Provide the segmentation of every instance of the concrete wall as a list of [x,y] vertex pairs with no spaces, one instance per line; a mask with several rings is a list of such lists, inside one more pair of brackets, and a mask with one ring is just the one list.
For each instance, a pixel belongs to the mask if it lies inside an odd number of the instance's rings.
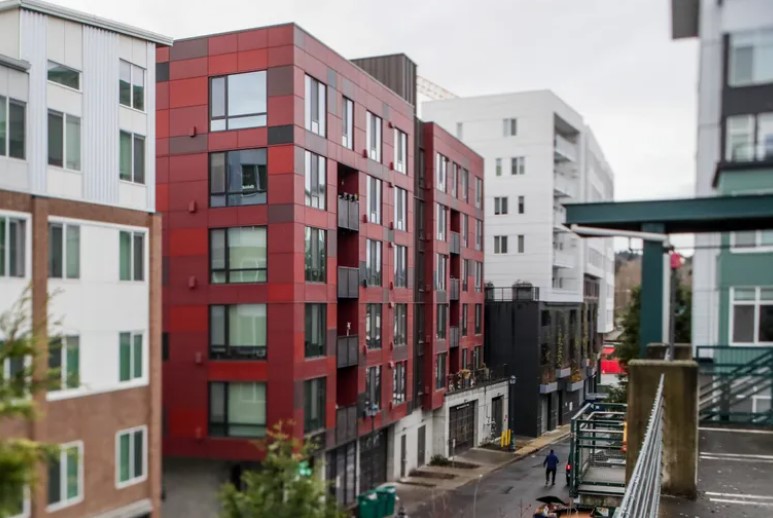
[[193,518],[214,518],[218,516],[220,508],[217,497],[220,487],[229,480],[229,465],[222,461],[176,458],[166,457],[163,464],[163,483],[164,499],[162,503],[162,512],[164,516]]
[[[420,466],[428,463],[434,453],[434,421],[432,413],[417,409],[393,425],[388,440],[388,456],[387,476],[389,480],[399,479],[401,474],[401,437],[406,436],[406,463],[405,474],[408,475],[413,470]],[[418,444],[419,430],[423,425],[425,429],[425,459],[419,459]]]

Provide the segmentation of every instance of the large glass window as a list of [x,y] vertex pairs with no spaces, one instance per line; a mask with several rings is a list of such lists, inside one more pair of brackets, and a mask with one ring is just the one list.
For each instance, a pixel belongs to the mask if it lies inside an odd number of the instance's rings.
[[48,60],[48,65],[47,76],[48,80],[76,90],[80,90],[80,72],[71,68]]
[[120,431],[116,436],[116,483],[119,488],[143,481],[146,477],[147,473],[147,428],[144,426]]
[[773,160],[773,113],[765,113],[734,116],[726,118],[725,131],[725,160],[729,162],[741,162],[759,160]]
[[395,186],[394,191],[394,225],[395,229],[404,231],[408,230],[407,208],[408,202],[407,190]]
[[211,78],[210,83],[210,131],[220,131],[265,126],[267,118],[266,71],[258,71]]
[[446,385],[446,373],[447,353],[442,353],[437,355],[436,354],[435,367],[435,389],[443,389]]
[[437,326],[436,333],[436,337],[439,339],[444,339],[447,337],[448,319],[448,304],[436,304],[436,322]]
[[326,429],[325,418],[326,396],[326,378],[318,378],[304,381],[304,434]]
[[48,352],[50,378],[49,391],[64,390],[78,388],[80,385],[80,341],[79,336],[63,336],[52,340],[49,344],[49,350]]
[[345,97],[343,99],[342,124],[342,144],[345,148],[352,149],[354,148],[354,105],[353,101]]
[[26,252],[26,221],[21,219],[0,216],[0,277],[25,277]]
[[305,129],[322,136],[326,136],[326,86],[322,83],[306,74],[305,79]]
[[396,128],[394,130],[394,169],[399,172],[403,173],[407,172],[408,151],[407,144],[407,134]]
[[400,245],[394,245],[394,286],[404,288],[408,287],[407,264],[407,247]]
[[267,313],[266,304],[239,304],[235,305],[210,305],[210,357],[214,359],[265,359],[267,355]]
[[731,302],[731,320],[730,324],[732,343],[737,344],[768,345],[773,344],[773,287],[735,287],[730,290]]
[[369,286],[382,286],[382,242],[370,239],[366,239],[366,281]]
[[48,116],[48,164],[72,170],[81,170],[81,141],[80,118],[75,116],[55,111],[49,109]]
[[394,404],[398,404],[403,403],[406,399],[406,372],[407,362],[396,362],[393,371],[393,389],[392,400]]
[[145,75],[145,69],[122,60],[121,59],[119,67],[119,104],[143,111],[145,107],[144,103]]
[[210,154],[210,207],[217,207],[250,205],[266,203],[267,191],[267,154],[266,149],[252,149]]
[[80,226],[76,225],[60,223],[49,223],[49,278],[60,278],[77,279],[80,275]]
[[447,237],[448,225],[448,211],[446,207],[438,203],[436,205],[436,239],[440,241],[446,241]]
[[445,291],[447,284],[447,272],[448,256],[441,254],[436,254],[435,269],[435,289],[439,291]]
[[306,151],[305,152],[305,205],[324,210],[326,207],[326,159],[322,156]]
[[83,496],[83,442],[75,442],[61,445],[56,453],[49,457],[48,464],[48,483],[47,496],[48,510],[51,511],[72,505],[82,500]]
[[761,230],[757,231],[743,231],[735,232],[731,234],[733,252],[743,252],[747,251],[752,252],[763,251],[767,251],[773,248],[773,230]]
[[225,229],[210,229],[210,260],[211,282],[215,284],[230,283],[246,283],[267,282],[267,232],[266,227],[238,227]]
[[145,137],[120,130],[119,137],[119,179],[140,184],[145,184]]
[[368,212],[368,222],[381,224],[382,220],[382,181],[367,175],[366,181]]
[[266,432],[266,383],[249,382],[245,383],[230,382],[211,382],[210,387],[209,416],[209,436],[241,437],[264,437]]
[[14,99],[10,99],[6,97],[0,96],[0,156],[8,156],[13,158],[24,159],[25,155],[26,129],[26,103]]
[[307,303],[305,306],[305,336],[304,340],[305,346],[305,358],[324,356],[326,353],[327,332],[326,325],[326,305],[321,303]]
[[326,282],[326,231],[321,229],[306,227],[305,230],[305,280],[311,282]]
[[367,404],[376,408],[381,408],[381,366],[375,366],[366,368],[366,389],[365,391]]
[[436,188],[444,193],[446,191],[448,164],[449,161],[448,158],[437,152],[436,157],[436,165],[435,169],[436,177]]
[[407,318],[408,308],[407,304],[395,304],[394,317],[394,342],[395,346],[407,345]]
[[366,344],[368,348],[376,349],[382,346],[381,334],[382,326],[382,304],[366,304]]
[[368,111],[366,113],[366,132],[367,150],[369,158],[378,162],[381,162],[382,149],[382,119]]
[[144,338],[142,333],[122,332],[119,335],[119,381],[124,382],[142,378],[144,369],[143,365],[144,347]]
[[754,31],[742,32],[730,35],[729,65],[728,70],[728,83],[732,86],[741,86],[773,82],[773,29],[767,28]]
[[144,248],[144,233],[140,232],[119,231],[119,279],[123,281],[144,281],[144,261],[145,257]]

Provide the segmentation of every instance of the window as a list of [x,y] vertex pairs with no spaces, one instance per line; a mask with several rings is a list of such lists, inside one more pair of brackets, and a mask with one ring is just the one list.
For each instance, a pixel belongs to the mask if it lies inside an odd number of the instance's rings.
[[517,133],[517,119],[513,118],[507,118],[503,120],[503,136],[515,136]]
[[494,236],[494,254],[507,254],[507,236]]
[[382,200],[382,181],[370,176],[366,176],[366,185],[368,200],[368,222],[380,224],[382,220],[381,218],[382,214],[381,210]]
[[393,371],[393,389],[392,400],[394,404],[399,404],[405,402],[406,398],[406,370],[407,362],[396,362]]
[[377,408],[381,408],[381,366],[375,366],[366,368],[366,387],[365,392],[367,399],[366,401],[368,405]]
[[25,277],[26,250],[26,220],[4,217],[0,216],[0,277]]
[[309,227],[305,227],[305,280],[311,282],[326,282],[326,230]]
[[345,148],[352,149],[354,148],[354,105],[353,101],[345,97],[343,99],[342,122],[342,144]]
[[80,72],[76,70],[60,64],[48,60],[48,67],[47,76],[49,81],[77,90],[80,90]]
[[469,304],[465,303],[462,306],[461,329],[461,336],[468,336],[468,308]]
[[367,150],[369,158],[378,162],[381,162],[382,141],[382,119],[368,111],[366,113],[366,132]]
[[49,278],[58,278],[77,279],[80,275],[80,226],[61,223],[49,223]]
[[305,152],[305,205],[324,210],[326,207],[326,159],[322,156],[306,151]]
[[403,173],[407,173],[408,152],[407,143],[407,134],[396,128],[394,130],[394,169],[399,172]]
[[9,518],[29,518],[31,514],[30,492],[28,488],[17,485],[15,487],[11,486],[6,489],[8,502],[6,512],[10,513]]
[[436,204],[436,223],[437,221],[436,230],[436,239],[440,241],[446,241],[447,237],[448,221],[447,215],[448,213],[446,207],[440,204]]
[[13,158],[24,159],[25,155],[26,127],[26,103],[13,99],[0,96],[0,156],[8,156]]
[[494,197],[494,215],[504,215],[508,214],[508,197]]
[[456,127],[456,136],[459,140],[463,139],[463,123],[461,122],[457,122]]
[[518,196],[518,213],[520,214],[524,214],[525,212],[525,197],[523,196]]
[[141,184],[145,184],[145,137],[120,130],[119,137],[119,179],[126,181]]
[[518,253],[524,253],[525,245],[524,240],[525,242],[525,236],[523,235],[518,235],[517,240],[518,238],[518,245],[517,249]]
[[407,345],[407,304],[395,304],[394,317],[394,342],[395,346]]
[[116,486],[120,488],[143,481],[147,475],[147,427],[144,426],[120,431],[116,435]]
[[444,193],[446,190],[447,177],[448,163],[448,158],[437,152],[436,157],[436,188]]
[[447,265],[448,257],[444,255],[440,254],[436,254],[435,283],[435,289],[439,291],[446,291]]
[[83,442],[76,442],[61,445],[58,452],[48,459],[48,471],[47,510],[51,511],[69,506],[81,501],[83,497]]
[[220,131],[265,126],[267,118],[266,71],[258,71],[210,78],[210,131]]
[[408,231],[407,218],[407,209],[408,203],[407,190],[395,186],[394,191],[394,226],[396,230]]
[[237,227],[225,229],[210,229],[210,276],[212,284],[267,282],[267,232],[266,227]]
[[461,193],[461,198],[466,202],[468,201],[469,185],[469,171],[463,168],[461,175],[461,183],[460,187]]
[[325,377],[304,381],[304,434],[326,429],[325,418],[326,396],[326,378]]
[[368,286],[382,286],[382,242],[370,239],[366,239],[366,281]]
[[475,250],[479,251],[482,250],[483,230],[483,224],[482,220],[475,219]]
[[446,365],[447,353],[441,353],[436,356],[435,367],[435,389],[443,389],[446,385]]
[[307,303],[305,306],[305,358],[317,357],[326,355],[327,318],[326,311],[326,304],[316,303]]
[[226,152],[222,153],[214,153],[210,155],[210,207],[238,206],[266,203],[267,189],[267,154],[266,149],[253,149]]
[[773,230],[760,230],[756,231],[742,231],[731,233],[731,244],[734,252],[746,252],[769,251],[773,246]]
[[482,365],[482,351],[483,347],[479,346],[478,347],[474,347],[473,352],[473,368],[478,371]]
[[140,232],[119,231],[119,270],[120,280],[125,281],[144,281],[144,262],[145,258],[144,249],[144,233]]
[[145,69],[122,60],[121,59],[119,67],[119,104],[142,111],[144,110]]
[[461,275],[462,287],[462,291],[468,291],[468,278],[470,274],[469,271],[470,270],[469,266],[471,259],[461,259],[461,267],[462,271]]
[[768,345],[773,344],[773,287],[736,287],[730,289],[731,305],[731,319],[730,326],[732,343],[738,344]]
[[267,335],[267,313],[266,304],[239,304],[235,305],[210,305],[210,358],[217,359],[265,359],[267,355],[266,339]]
[[767,28],[761,30],[738,33],[730,35],[730,49],[729,53],[728,82],[731,86],[742,86],[762,83],[773,82],[773,29]]
[[475,208],[482,208],[483,196],[483,182],[481,178],[475,177]]
[[502,172],[502,159],[500,158],[496,158],[495,161],[495,172],[496,176],[501,176]]
[[448,304],[436,304],[436,324],[437,322],[436,337],[439,339],[446,339],[447,334],[448,320]]
[[482,334],[482,320],[483,304],[475,304],[474,326],[474,330],[475,334]]
[[512,157],[511,160],[511,175],[523,175],[525,172],[525,157]]
[[49,387],[49,391],[54,391],[78,388],[80,385],[80,363],[79,359],[80,355],[80,343],[79,336],[64,336],[51,341],[49,345],[49,368],[51,376]]
[[143,359],[144,339],[142,333],[122,332],[119,335],[119,381],[124,382],[142,378],[143,376]]
[[725,135],[726,141],[725,160],[729,162],[741,162],[759,160],[773,160],[773,113],[760,113],[762,114],[733,116],[726,119]]
[[227,382],[212,382],[210,386],[209,417],[209,436],[239,437],[264,437],[266,430],[266,383],[249,382],[245,383]]
[[374,349],[381,348],[381,323],[382,309],[381,304],[366,304],[366,344],[368,348]]
[[461,214],[461,243],[464,248],[469,247],[469,239],[468,241],[469,233],[469,218],[467,214]]
[[48,116],[48,165],[55,166],[77,171],[81,170],[81,141],[80,118],[75,116],[55,111],[49,109]]
[[452,167],[450,169],[450,175],[447,180],[449,188],[450,188],[449,192],[452,197],[457,197],[457,185],[459,173],[458,174],[459,165],[455,163],[452,163]]
[[408,288],[407,277],[407,247],[400,245],[394,245],[394,287]]
[[305,128],[314,133],[322,136],[326,136],[326,86],[322,83],[306,74],[305,79]]
[[475,276],[474,280],[475,284],[475,291],[479,292],[482,291],[483,277],[483,262],[475,261]]

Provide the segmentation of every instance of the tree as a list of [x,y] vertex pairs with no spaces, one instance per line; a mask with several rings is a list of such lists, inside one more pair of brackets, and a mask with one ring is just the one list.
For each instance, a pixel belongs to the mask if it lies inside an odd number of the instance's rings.
[[[37,333],[32,329],[30,313],[31,300],[28,289],[11,308],[0,315],[0,422],[17,419],[30,420],[35,418],[35,410],[32,396],[46,381],[36,380],[33,371]],[[51,450],[47,446],[25,438],[12,438],[0,437],[0,517],[20,515],[24,488],[29,487],[35,482],[35,471],[38,463]]]
[[335,499],[329,495],[325,482],[310,472],[309,460],[314,449],[314,444],[305,443],[284,430],[285,426],[280,422],[270,429],[266,440],[258,442],[258,447],[267,453],[258,470],[243,472],[241,491],[232,484],[225,484],[220,495],[222,506],[221,518],[256,518],[260,517],[283,518],[341,518],[345,516]]

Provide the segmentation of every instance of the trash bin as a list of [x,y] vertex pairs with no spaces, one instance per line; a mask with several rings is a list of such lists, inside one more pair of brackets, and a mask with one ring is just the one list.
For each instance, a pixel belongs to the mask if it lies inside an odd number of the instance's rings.
[[360,518],[383,518],[383,515],[379,513],[380,504],[378,495],[375,491],[371,490],[361,494],[357,498],[358,503],[357,510],[357,516]]
[[396,487],[391,485],[378,488],[377,491],[379,500],[382,502],[381,509],[385,517],[393,516],[395,512],[396,492]]

